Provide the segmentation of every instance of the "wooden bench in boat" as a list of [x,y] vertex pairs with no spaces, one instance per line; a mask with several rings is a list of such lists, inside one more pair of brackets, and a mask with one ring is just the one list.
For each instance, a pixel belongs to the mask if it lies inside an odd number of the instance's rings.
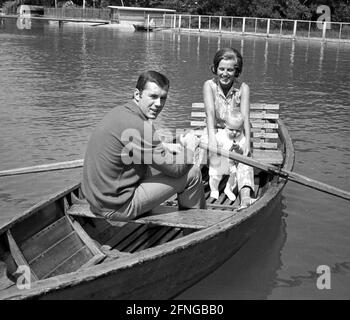
[[[195,229],[201,229],[209,227],[233,215],[233,211],[210,211],[197,209],[181,210],[180,211],[175,207],[160,206],[153,210],[152,211],[152,215],[144,216],[135,220],[128,221],[128,222],[141,224],[173,227]],[[67,210],[67,214],[72,216],[89,217],[89,218],[104,219],[104,218],[91,212],[89,204],[78,203],[80,204],[74,204]]]
[[[255,103],[250,105],[251,113],[250,111],[251,130],[252,157],[256,160],[271,164],[280,165],[283,161],[283,155],[281,150],[278,150],[278,125],[277,120],[279,117],[279,104],[259,104]],[[192,107],[190,127],[200,128],[195,130],[197,135],[201,136],[203,132],[203,129],[206,125],[206,115],[204,109],[204,103],[193,103]]]

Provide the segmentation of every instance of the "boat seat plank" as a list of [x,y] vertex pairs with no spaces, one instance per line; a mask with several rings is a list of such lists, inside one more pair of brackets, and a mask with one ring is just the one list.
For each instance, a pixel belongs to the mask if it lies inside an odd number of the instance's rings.
[[[211,213],[209,214],[204,210],[200,210],[201,213],[195,214],[198,210],[188,210],[178,211],[176,207],[166,207],[164,211],[172,211],[166,214],[158,214],[131,221],[127,224],[129,229],[131,224],[147,224],[194,229],[202,229],[212,225],[226,218],[226,214],[217,216]],[[80,216],[102,218],[90,212],[90,207],[86,204],[75,204],[66,212],[70,215],[76,215]],[[111,240],[106,243],[112,247],[116,246],[118,241],[122,241],[121,237],[129,234],[129,231],[126,232],[120,232],[114,236]],[[231,209],[223,205],[223,208]],[[124,227],[120,230],[122,231]]]
[[194,229],[203,229],[211,226],[231,216],[232,216],[232,212],[224,211],[209,211],[202,209],[190,209],[188,210],[175,211],[170,213],[148,216],[138,219],[133,222],[138,223],[156,225],[169,226],[174,227]]

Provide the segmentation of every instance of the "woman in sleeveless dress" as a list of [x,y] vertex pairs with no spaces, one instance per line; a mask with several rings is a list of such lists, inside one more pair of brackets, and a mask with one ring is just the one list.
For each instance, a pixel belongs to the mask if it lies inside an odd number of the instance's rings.
[[[216,77],[208,80],[204,83],[203,90],[204,101],[207,123],[208,144],[214,147],[218,147],[218,141],[216,141],[216,133],[218,128],[223,128],[225,120],[228,114],[240,112],[244,119],[244,134],[246,138],[246,142],[244,155],[250,156],[250,121],[249,117],[250,107],[250,98],[249,87],[247,84],[238,82],[238,78],[242,71],[243,62],[241,54],[236,50],[232,48],[226,48],[218,50],[214,57],[212,71]],[[237,170],[238,190],[240,194],[241,202],[241,208],[249,206],[254,201],[251,197],[254,192],[254,172],[252,167],[239,163]],[[215,165],[213,162],[209,164]]]

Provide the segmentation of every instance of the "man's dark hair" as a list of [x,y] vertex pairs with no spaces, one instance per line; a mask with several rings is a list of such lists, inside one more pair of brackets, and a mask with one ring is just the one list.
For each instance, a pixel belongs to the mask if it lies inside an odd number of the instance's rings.
[[153,82],[157,84],[158,86],[164,90],[168,91],[170,86],[168,78],[164,75],[156,71],[150,70],[149,71],[143,72],[139,77],[137,82],[136,87],[139,91],[143,91],[145,87],[147,82]]

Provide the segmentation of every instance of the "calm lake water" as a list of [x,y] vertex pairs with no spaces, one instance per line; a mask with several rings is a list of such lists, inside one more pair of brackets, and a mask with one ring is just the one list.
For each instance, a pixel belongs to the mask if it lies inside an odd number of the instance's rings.
[[[161,126],[174,129],[189,126],[190,103],[202,101],[202,83],[212,76],[210,70],[213,55],[219,47],[231,46],[240,50],[244,57],[243,79],[250,85],[252,102],[282,103],[280,115],[290,131],[296,151],[294,171],[343,189],[350,190],[349,172],[350,168],[349,80],[350,68],[350,45],[342,44],[255,38],[163,32],[143,33],[125,32],[113,28],[66,25],[62,27],[33,20],[30,29],[18,29],[15,20],[5,20],[0,26],[0,170],[83,158],[87,140],[96,123],[114,106],[130,99],[139,73],[147,69],[154,69],[167,74],[171,82],[171,89],[166,106],[157,123]],[[350,221],[349,202],[290,182],[285,187],[277,209],[264,227],[232,258],[214,273],[180,295],[178,299],[350,299]],[[72,184],[80,177],[80,169],[5,178],[0,178],[0,222],[15,216],[47,196]],[[327,265],[331,271],[331,289],[319,290],[316,285],[319,275],[316,271],[319,265]]]

